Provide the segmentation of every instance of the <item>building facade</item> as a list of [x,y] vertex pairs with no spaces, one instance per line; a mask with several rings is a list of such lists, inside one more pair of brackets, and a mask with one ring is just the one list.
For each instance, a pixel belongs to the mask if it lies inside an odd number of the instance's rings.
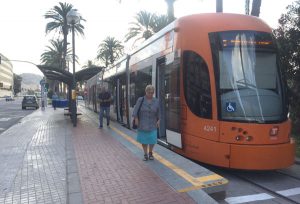
[[0,53],[1,58],[0,69],[0,97],[7,96],[13,96],[13,75],[13,67],[11,63],[8,58],[7,58]]

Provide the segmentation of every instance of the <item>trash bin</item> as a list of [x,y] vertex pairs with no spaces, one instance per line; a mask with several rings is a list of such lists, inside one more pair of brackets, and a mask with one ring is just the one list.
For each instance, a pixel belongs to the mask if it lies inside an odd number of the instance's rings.
[[68,100],[64,99],[60,100],[60,107],[65,108],[63,107],[68,107]]

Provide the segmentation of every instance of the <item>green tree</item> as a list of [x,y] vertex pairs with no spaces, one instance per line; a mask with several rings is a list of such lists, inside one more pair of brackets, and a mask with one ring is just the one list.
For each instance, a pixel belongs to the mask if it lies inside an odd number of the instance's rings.
[[[46,46],[46,50],[41,54],[41,59],[40,57],[41,63],[42,63],[46,65],[58,68],[62,68],[63,56],[64,50],[63,41],[58,39],[56,40],[50,40],[50,45],[48,46]],[[47,80],[50,85],[51,89],[56,91],[58,89],[57,86],[58,86],[56,81],[48,80]],[[71,58],[72,54],[71,53],[71,49],[68,49],[66,53],[67,55],[67,57]],[[76,62],[77,60],[77,56],[75,56]]]
[[94,65],[92,60],[88,60],[87,65],[86,63],[83,67],[82,65],[82,69],[86,69],[95,67],[97,65]]
[[134,43],[139,40],[143,40],[142,39],[146,40],[152,36],[152,35],[168,25],[168,17],[164,15],[156,16],[158,15],[145,11],[141,11],[139,12],[138,12],[134,18],[135,18],[135,22],[131,22],[130,24],[133,25],[129,28],[129,32],[126,34],[125,38],[125,42],[129,41],[131,39],[135,39]]
[[294,125],[294,131],[300,132],[300,105],[299,107],[300,99],[300,0],[296,0],[293,4],[288,6],[287,9],[288,10],[286,14],[283,14],[279,20],[279,27],[274,30],[274,34],[277,39],[279,50],[279,54],[281,63],[283,67],[286,72],[286,77],[288,81],[289,92],[290,100],[290,112]]
[[[63,60],[62,67],[63,69],[66,65],[66,60],[67,46],[68,42],[67,37],[70,30],[71,32],[71,26],[68,25],[67,21],[67,17],[66,17],[68,12],[73,9],[73,5],[71,4],[59,2],[59,6],[54,6],[51,10],[47,11],[45,15],[43,16],[47,19],[51,19],[53,21],[48,22],[46,26],[46,34],[50,33],[51,32],[58,32],[59,34],[63,33],[63,46],[64,50],[63,55]],[[77,23],[74,28],[75,32],[84,35],[84,27],[81,23]],[[86,20],[81,17],[81,22]]]
[[97,59],[104,63],[105,65],[105,67],[107,67],[112,64],[122,56],[124,51],[124,47],[121,43],[121,42],[117,40],[113,37],[108,37],[104,40],[103,40],[101,44],[99,45],[98,50]]
[[63,41],[62,41],[58,39],[56,40],[50,40],[50,44],[52,45],[46,46],[46,50],[41,54],[41,59],[40,59],[43,64],[55,67],[57,67],[61,68],[63,56],[64,50]]
[[154,17],[153,28],[153,32],[156,33],[165,27],[169,24],[169,17],[165,15],[155,15]]
[[[61,68],[61,66],[60,66],[62,62],[64,51],[63,41],[62,41],[58,39],[54,40],[50,40],[50,46],[46,46],[46,50],[41,54],[41,59],[40,59],[43,64],[59,68]],[[71,49],[67,49],[66,56],[66,57],[71,59],[72,58],[72,54]],[[76,54],[75,57],[76,62],[78,62],[78,57]]]
[[126,34],[125,39],[126,37],[125,42],[126,42],[133,38],[136,38],[135,42],[136,41],[141,39],[145,39],[146,40],[151,37],[154,33],[153,29],[154,19],[154,15],[156,15],[146,11],[141,11],[139,12],[138,12],[134,18],[135,18],[135,22],[131,22],[130,24],[133,25],[129,28],[129,32]]

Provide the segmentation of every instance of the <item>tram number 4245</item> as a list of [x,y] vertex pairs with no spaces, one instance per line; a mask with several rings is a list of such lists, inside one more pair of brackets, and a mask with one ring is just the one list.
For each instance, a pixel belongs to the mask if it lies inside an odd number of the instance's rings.
[[216,126],[206,125],[204,125],[203,130],[207,132],[217,132],[217,130]]

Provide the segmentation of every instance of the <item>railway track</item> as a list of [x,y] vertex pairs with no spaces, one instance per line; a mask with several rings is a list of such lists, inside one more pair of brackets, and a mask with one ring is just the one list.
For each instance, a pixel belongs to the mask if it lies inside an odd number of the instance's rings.
[[231,204],[236,203],[280,203],[284,204],[289,203],[293,203],[300,204],[300,164],[296,164],[291,167],[287,169],[271,171],[249,171],[233,170],[208,166],[205,165],[205,167],[221,175],[229,180],[229,184],[226,192],[226,199],[217,202],[224,204],[229,203]]
[[[278,173],[284,175],[285,175],[292,178],[299,180],[299,184],[300,182],[300,172],[298,173],[299,172],[295,172],[299,174],[292,173],[288,171],[290,170],[277,170]],[[296,163],[294,164],[295,168],[300,169],[300,164],[298,163]]]
[[[237,174],[236,177],[251,184],[264,190],[264,193],[266,193],[275,198],[279,198],[284,200],[284,204],[285,203],[291,203],[300,204],[300,200],[298,196],[298,198],[292,198],[288,196],[294,190],[298,189],[297,188],[291,188],[288,190],[283,190],[279,191],[267,185],[264,185],[264,183],[259,182],[251,180],[252,179],[246,176]],[[290,178],[295,179],[293,176],[281,173],[276,171],[276,175],[277,174],[283,175]],[[298,190],[299,189],[300,192],[300,179],[298,178],[297,178],[299,185]],[[276,185],[276,182],[274,182],[274,185]],[[285,202],[285,201],[287,201],[289,202]],[[290,193],[288,193],[289,191]]]

